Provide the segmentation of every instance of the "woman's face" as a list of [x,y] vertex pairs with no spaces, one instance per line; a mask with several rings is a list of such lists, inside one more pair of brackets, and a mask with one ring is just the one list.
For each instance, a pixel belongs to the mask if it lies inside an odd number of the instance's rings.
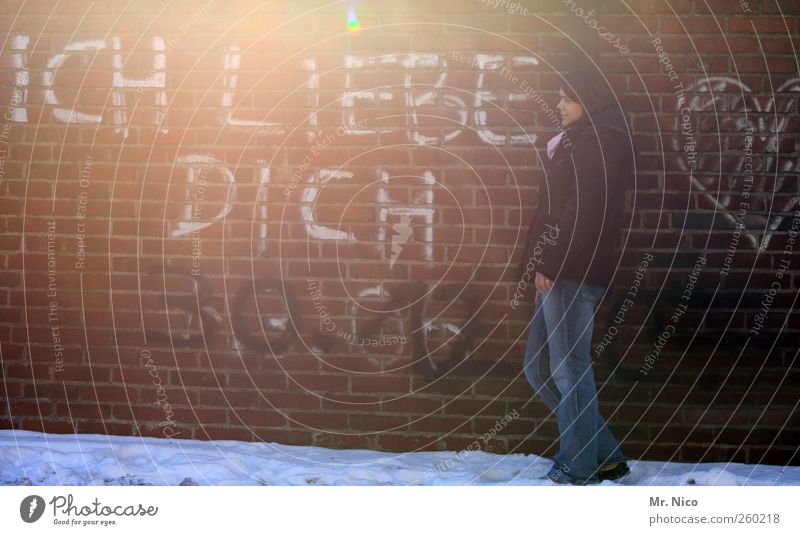
[[563,127],[566,127],[583,116],[584,112],[583,107],[578,103],[569,98],[561,88],[559,91],[560,100],[557,106],[561,115],[561,123]]

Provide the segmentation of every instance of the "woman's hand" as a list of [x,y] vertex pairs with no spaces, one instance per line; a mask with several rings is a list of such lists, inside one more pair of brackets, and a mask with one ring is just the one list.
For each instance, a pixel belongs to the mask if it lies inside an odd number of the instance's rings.
[[541,292],[548,291],[553,287],[553,281],[544,275],[536,271],[535,280],[535,286],[537,290]]

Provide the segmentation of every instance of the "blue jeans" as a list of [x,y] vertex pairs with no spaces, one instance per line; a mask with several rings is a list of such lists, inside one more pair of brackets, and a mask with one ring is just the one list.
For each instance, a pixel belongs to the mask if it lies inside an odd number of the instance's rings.
[[554,459],[554,464],[548,475],[558,482],[577,484],[597,483],[597,468],[603,464],[619,462],[627,460],[599,411],[594,374],[592,368],[591,345],[594,309],[606,290],[604,286],[588,284],[566,278],[556,280],[549,291],[539,293],[525,353],[524,370],[527,378],[538,396],[556,416],[560,437],[560,448]]

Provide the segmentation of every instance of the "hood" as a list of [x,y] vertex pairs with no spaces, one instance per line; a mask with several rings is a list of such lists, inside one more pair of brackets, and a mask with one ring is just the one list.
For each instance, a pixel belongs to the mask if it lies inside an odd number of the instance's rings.
[[633,147],[634,153],[638,154],[639,150],[638,145],[635,141],[628,119],[623,109],[620,106],[614,105],[602,111],[590,116],[585,115],[569,126],[566,130],[569,136],[579,135],[583,133],[587,135],[594,135],[595,127],[602,125],[610,128],[618,132],[624,139],[629,140]]
[[602,125],[614,130],[631,144],[635,155],[639,154],[639,147],[635,141],[626,115],[623,109],[618,105],[614,105],[591,116],[585,114],[579,119],[571,124],[558,135],[551,139],[548,143],[547,153],[550,158],[559,159],[561,154],[569,154],[571,150],[570,139],[576,139],[582,135],[595,136],[595,127]]
[[589,116],[585,115],[567,128],[567,130],[576,131],[587,127],[592,129],[593,125],[606,125],[618,131],[628,137],[630,134],[630,129],[626,115],[620,106],[615,105]]
[[627,137],[630,133],[630,127],[626,115],[620,106],[613,106],[591,117],[595,124],[604,124],[620,131]]

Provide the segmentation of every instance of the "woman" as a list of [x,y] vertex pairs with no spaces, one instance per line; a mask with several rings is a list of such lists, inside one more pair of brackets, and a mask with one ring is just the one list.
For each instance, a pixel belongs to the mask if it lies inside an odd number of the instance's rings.
[[591,484],[607,479],[616,479],[629,473],[625,456],[599,411],[590,351],[595,307],[610,285],[619,257],[615,250],[622,225],[625,190],[630,186],[635,154],[627,121],[614,93],[602,75],[576,71],[564,78],[558,105],[564,130],[549,142],[537,214],[529,229],[525,250],[520,266],[520,274],[527,280],[535,271],[536,300],[524,361],[526,377],[540,398],[556,416],[560,437],[560,446],[552,467],[545,478],[558,483]]

